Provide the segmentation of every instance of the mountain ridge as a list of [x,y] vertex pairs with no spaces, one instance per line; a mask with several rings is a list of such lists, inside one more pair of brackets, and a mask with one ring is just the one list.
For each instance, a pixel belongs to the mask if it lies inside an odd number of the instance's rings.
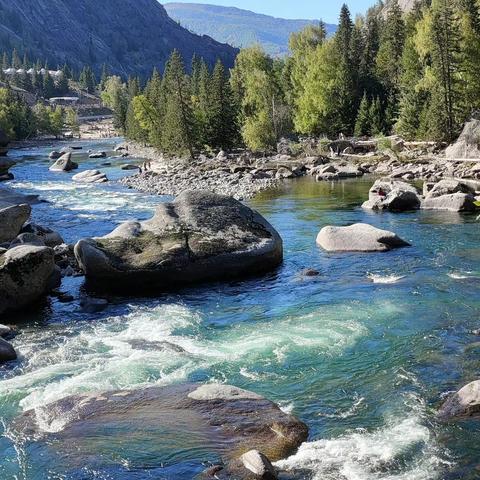
[[[163,5],[171,17],[190,30],[195,32],[209,35],[221,42],[229,43],[237,47],[246,47],[256,43],[262,44],[267,53],[277,56],[282,56],[288,53],[288,40],[291,34],[300,30],[311,24],[318,24],[319,20],[299,19],[286,19],[258,13],[236,7],[228,7],[198,3],[182,3],[170,2]],[[332,34],[336,29],[335,25],[327,24],[327,33]]]
[[219,57],[227,66],[232,66],[238,51],[232,47],[218,42],[207,36],[199,36],[182,27],[169,17],[164,7],[155,0],[83,0],[0,0],[0,44],[6,52],[16,47],[21,53],[25,52],[32,58],[46,59],[53,64],[61,64],[65,62],[76,68],[90,63],[98,73],[105,62],[113,74],[148,76],[154,67],[162,70],[169,55],[175,47],[181,52],[187,65],[194,53],[201,56],[212,66]]

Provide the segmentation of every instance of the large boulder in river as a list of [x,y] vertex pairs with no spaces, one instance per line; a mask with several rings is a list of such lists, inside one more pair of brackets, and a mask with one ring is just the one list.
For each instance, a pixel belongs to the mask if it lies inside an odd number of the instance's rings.
[[397,248],[409,246],[409,244],[392,232],[379,229],[367,224],[354,224],[354,225],[343,227],[328,226],[323,228],[318,235],[316,243],[328,252],[385,252]]
[[165,288],[202,282],[236,278],[245,275],[265,272],[274,268],[282,262],[283,254],[282,240],[273,227],[259,214],[233,198],[202,191],[185,191],[173,202],[160,205],[152,219],[142,222],[126,222],[105,237],[81,240],[75,247],[75,254],[89,281],[101,288],[109,289],[120,286],[142,290]]
[[441,180],[430,189],[426,194],[421,206],[422,209],[429,210],[440,210],[456,212],[472,212],[476,210],[475,199],[475,191],[473,187],[463,182],[455,180]]
[[419,209],[421,204],[421,199],[415,187],[405,182],[386,179],[378,179],[369,191],[369,200],[362,205],[363,209],[380,210],[388,210],[394,212],[410,211]]
[[474,417],[480,418],[480,380],[478,380],[468,384],[452,395],[444,402],[438,413],[438,417],[443,420],[447,420]]
[[50,166],[49,170],[57,172],[68,172],[78,168],[78,164],[70,159],[72,155],[69,151],[61,156],[58,160],[56,160],[54,164]]
[[25,222],[29,219],[31,212],[31,207],[27,204],[21,204],[17,205],[5,203],[0,201],[0,243],[9,242],[13,240],[20,232]]
[[[253,450],[258,450],[272,461],[277,461],[293,454],[308,437],[308,427],[296,418],[281,411],[277,405],[255,393],[232,386],[213,384],[205,385],[186,384],[161,387],[153,387],[136,391],[128,390],[76,395],[27,411],[14,422],[13,429],[24,438],[34,438],[37,446],[54,445],[65,466],[71,465],[72,470],[83,464],[95,465],[97,471],[114,467],[118,469],[123,464],[141,465],[146,444],[149,450],[149,470],[160,466],[174,438],[175,445],[187,445],[193,457],[184,461],[201,463],[195,453],[199,449],[207,455],[221,458],[226,466],[218,473],[221,478],[251,478],[252,470],[246,470],[243,463],[239,471],[237,461],[242,455]],[[245,460],[248,466],[256,468],[257,463],[250,453]],[[129,448],[119,453],[119,446],[128,444]]]
[[45,247],[26,245],[19,245],[0,254],[0,314],[8,310],[19,310],[38,300],[50,290],[58,285],[59,274],[54,261],[54,253],[52,249]]
[[81,183],[103,183],[108,182],[108,178],[107,178],[106,174],[98,170],[87,170],[74,175],[72,178],[73,181]]
[[0,338],[0,363],[3,363],[11,361],[16,359],[17,355],[15,350],[11,344],[2,338]]
[[14,166],[16,162],[7,158],[4,158],[0,157],[0,181],[5,181],[10,180],[14,178],[12,173],[8,172],[10,171],[8,170]]

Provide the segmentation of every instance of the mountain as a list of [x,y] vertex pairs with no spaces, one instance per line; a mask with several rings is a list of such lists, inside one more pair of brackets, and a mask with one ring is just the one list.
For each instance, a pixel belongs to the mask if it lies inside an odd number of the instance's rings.
[[[410,12],[414,8],[416,4],[419,0],[398,0],[398,3],[401,9],[405,12]],[[383,9],[387,12],[392,2],[391,0],[387,0],[385,3],[385,8]]]
[[[169,15],[183,26],[196,33],[208,35],[221,42],[225,42],[238,47],[246,47],[256,43],[260,43],[269,54],[277,56],[288,54],[288,41],[291,33],[301,31],[306,25],[319,22],[312,20],[288,20],[255,13],[233,7],[228,7],[191,3],[168,3],[164,6]],[[327,32],[331,34],[336,30],[336,25],[327,25]]]
[[162,70],[171,51],[176,48],[181,52],[187,65],[195,52],[213,65],[218,57],[228,66],[233,65],[237,50],[228,45],[220,43],[207,36],[195,35],[170,18],[164,8],[155,0],[0,0],[0,50],[10,52],[15,46],[22,55],[25,51],[31,59],[47,59],[51,67],[66,62],[79,69],[86,64],[91,64],[98,73],[105,62],[110,68],[111,72],[124,75],[132,74],[144,76],[150,74],[154,66]]

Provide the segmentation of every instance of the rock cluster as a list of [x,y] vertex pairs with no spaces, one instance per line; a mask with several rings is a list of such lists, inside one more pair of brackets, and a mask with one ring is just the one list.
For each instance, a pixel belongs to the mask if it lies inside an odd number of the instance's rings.
[[126,222],[105,237],[80,240],[75,247],[75,255],[88,280],[103,289],[126,288],[130,292],[136,288],[144,291],[150,289],[162,289],[207,281],[234,278],[244,275],[264,272],[274,268],[282,262],[283,254],[282,240],[270,224],[259,214],[232,198],[202,191],[186,191],[173,202],[160,205],[152,219],[142,222]]

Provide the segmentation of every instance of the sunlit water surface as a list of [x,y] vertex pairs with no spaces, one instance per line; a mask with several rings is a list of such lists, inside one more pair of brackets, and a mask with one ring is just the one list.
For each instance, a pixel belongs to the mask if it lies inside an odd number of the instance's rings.
[[[72,465],[53,449],[36,442],[22,443],[10,427],[13,419],[23,412],[76,393],[161,385],[183,382],[226,382],[263,394],[308,423],[311,438],[296,455],[278,464],[287,472],[283,478],[326,480],[388,480],[473,479],[480,477],[478,422],[442,425],[435,422],[435,411],[447,393],[480,375],[480,342],[470,331],[480,327],[480,238],[477,217],[443,213],[373,214],[359,208],[373,180],[367,179],[330,184],[304,179],[292,182],[278,191],[263,193],[249,203],[273,224],[284,239],[285,259],[283,266],[265,277],[239,282],[204,286],[154,298],[113,298],[107,310],[96,314],[81,313],[77,301],[66,305],[52,299],[41,311],[9,316],[3,323],[19,323],[20,333],[13,342],[20,360],[0,368],[0,410],[4,435],[0,440],[0,478],[22,480],[65,479],[159,479],[192,478],[205,468],[201,462],[217,460],[207,447],[179,442],[172,444],[115,446],[115,456],[108,466]],[[71,182],[71,175],[48,172],[50,147],[11,152],[19,163],[13,170],[17,180],[9,184],[25,193],[36,193],[49,202],[34,206],[34,219],[59,231],[69,243],[84,236],[105,234],[123,220],[149,218],[163,198],[140,194],[112,182],[104,185],[81,185]],[[327,254],[315,245],[315,238],[322,225],[343,225],[364,221],[396,232],[414,246],[385,254]],[[80,170],[101,167],[113,181],[127,174],[119,169],[126,159],[89,160],[83,153]],[[82,295],[82,278],[64,280],[62,289],[77,296]],[[84,148],[111,150],[115,141],[83,142]],[[161,341],[181,348],[161,350],[152,347],[152,343]],[[321,272],[316,278],[301,275],[307,267]],[[62,429],[61,417],[44,428]],[[112,448],[107,444],[101,454],[113,458]]]

